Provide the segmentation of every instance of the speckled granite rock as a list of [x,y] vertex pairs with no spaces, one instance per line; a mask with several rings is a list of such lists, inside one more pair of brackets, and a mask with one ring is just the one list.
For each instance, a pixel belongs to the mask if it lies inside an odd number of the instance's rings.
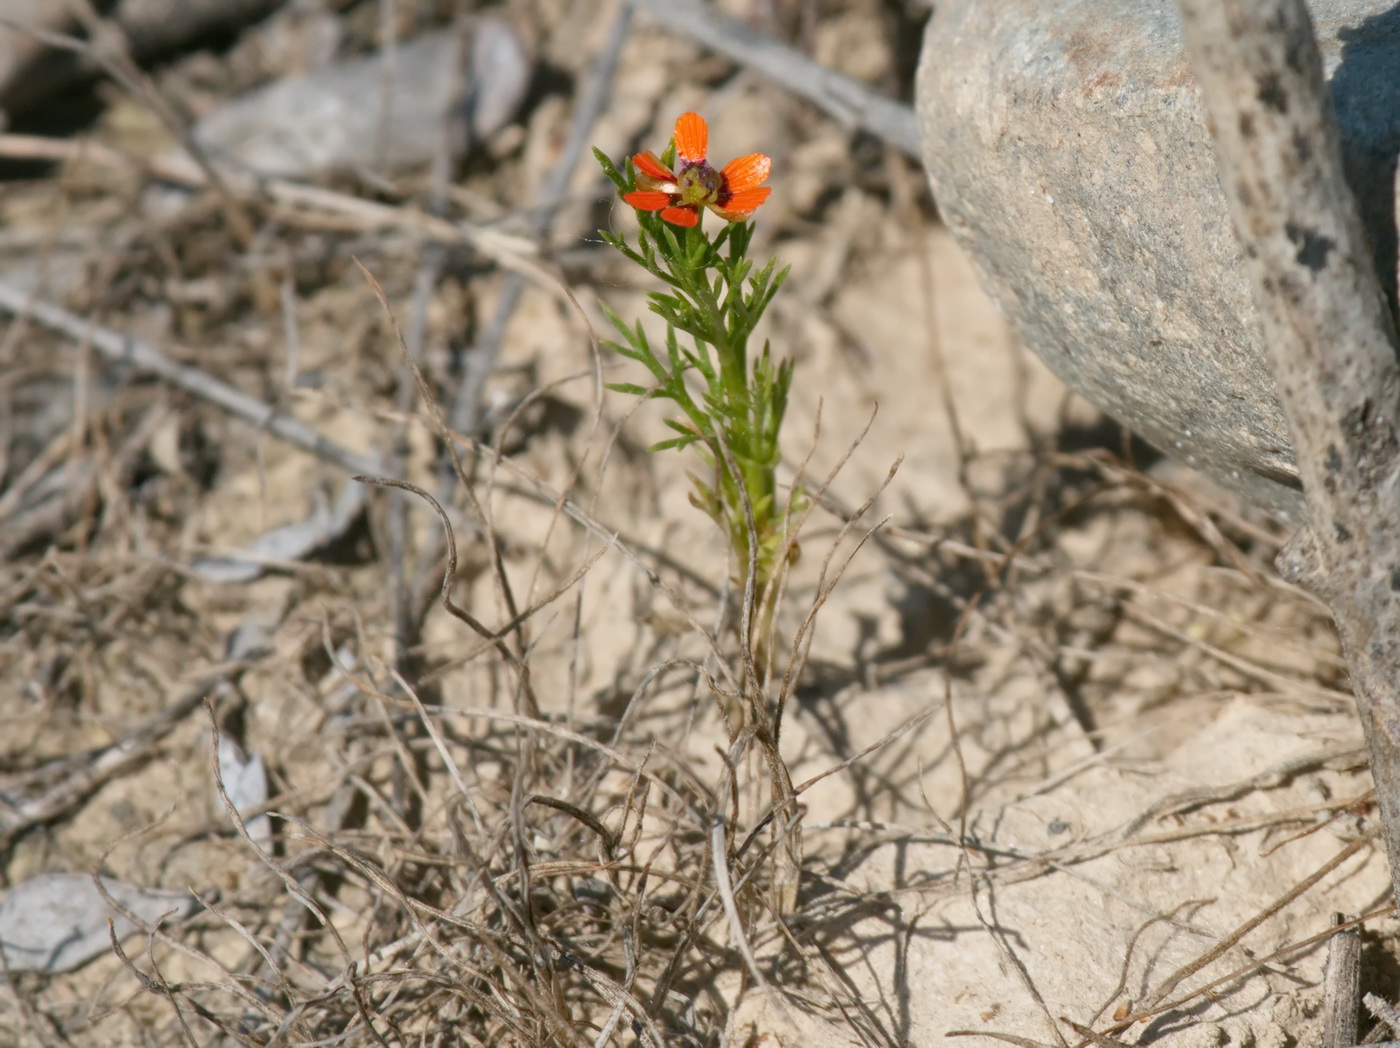
[[[1167,452],[1192,464],[1279,516],[1297,520],[1302,505],[1286,424],[1274,392],[1174,3],[1165,0],[938,0],[926,34],[917,90],[924,158],[941,212],[1021,338],[1074,389]],[[1400,144],[1400,10],[1393,0],[1314,0],[1312,10],[1343,135],[1347,166],[1393,296],[1396,269],[1393,181]]]

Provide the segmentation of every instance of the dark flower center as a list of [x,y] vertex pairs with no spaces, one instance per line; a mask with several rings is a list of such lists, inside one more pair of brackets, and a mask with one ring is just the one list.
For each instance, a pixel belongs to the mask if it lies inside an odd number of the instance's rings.
[[684,166],[677,176],[678,193],[682,204],[693,206],[722,204],[726,195],[723,175],[712,167],[704,159]]

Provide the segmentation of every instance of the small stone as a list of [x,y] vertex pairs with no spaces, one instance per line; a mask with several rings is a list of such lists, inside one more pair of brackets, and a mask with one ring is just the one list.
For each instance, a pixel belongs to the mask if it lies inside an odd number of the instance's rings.
[[[1174,2],[1149,0],[940,0],[927,28],[918,80],[918,109],[924,160],[940,211],[1019,337],[1073,389],[1159,447],[1287,521],[1301,519],[1302,501],[1287,426],[1275,392]],[[1347,171],[1375,247],[1378,269],[1394,299],[1396,247],[1393,183],[1400,140],[1400,15],[1392,0],[1318,0],[1310,5],[1341,130]]]
[[505,20],[484,17],[467,24],[465,33],[449,29],[402,42],[394,49],[329,64],[310,73],[275,81],[232,101],[199,120],[192,134],[216,164],[273,176],[302,178],[337,170],[393,171],[429,161],[442,144],[445,123],[453,127],[455,152],[464,154],[512,121],[529,85],[530,66],[523,42]]

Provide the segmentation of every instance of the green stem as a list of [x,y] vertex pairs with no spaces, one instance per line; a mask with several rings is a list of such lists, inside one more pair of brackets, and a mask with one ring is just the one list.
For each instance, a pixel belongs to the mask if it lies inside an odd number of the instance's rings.
[[710,323],[709,340],[714,347],[720,363],[720,372],[726,397],[731,397],[745,389],[746,378],[742,364],[742,354],[736,353],[732,345],[720,305],[702,275],[693,284],[691,290],[692,297],[706,313]]

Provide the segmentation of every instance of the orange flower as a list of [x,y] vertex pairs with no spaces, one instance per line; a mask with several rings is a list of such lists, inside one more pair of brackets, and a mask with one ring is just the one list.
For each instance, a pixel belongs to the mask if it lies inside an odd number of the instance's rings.
[[652,151],[633,156],[638,190],[622,194],[623,201],[640,210],[660,211],[662,219],[681,227],[693,227],[700,222],[700,206],[707,207],[726,221],[740,221],[752,214],[769,196],[772,188],[762,186],[771,169],[771,159],[764,154],[754,153],[732,161],[718,171],[707,162],[708,128],[704,119],[695,112],[687,112],[678,117],[673,138],[680,167],[678,172],[669,171]]

